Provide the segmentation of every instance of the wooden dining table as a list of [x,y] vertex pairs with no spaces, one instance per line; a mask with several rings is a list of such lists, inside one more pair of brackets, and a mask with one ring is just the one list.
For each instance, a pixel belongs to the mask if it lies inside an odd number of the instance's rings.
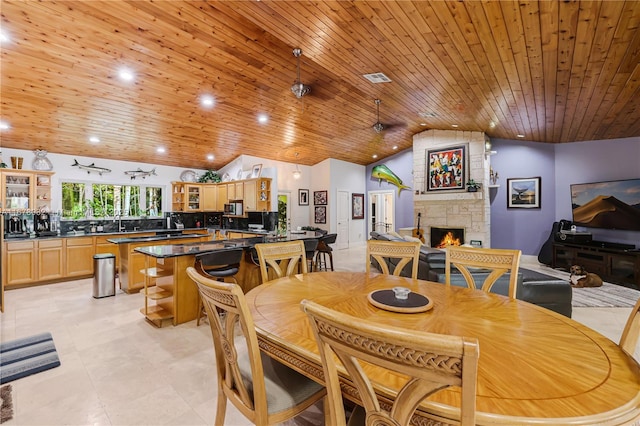
[[[255,324],[261,351],[323,384],[322,364],[314,336],[300,303],[304,298],[355,317],[382,324],[413,330],[478,338],[480,350],[477,384],[477,424],[619,425],[640,422],[640,364],[615,343],[593,330],[567,317],[529,303],[482,291],[403,277],[357,272],[316,272],[275,279],[250,290],[246,296]],[[372,291],[391,288],[401,286],[427,297],[434,304],[428,311],[417,313],[398,313],[379,308],[369,303],[368,296]],[[459,417],[460,395],[458,387],[451,387],[437,392],[424,401],[415,415],[416,424],[428,424],[433,420],[455,423]],[[380,401],[386,406],[406,379],[368,365],[364,368],[373,378]],[[343,396],[358,403],[358,395],[345,372],[341,371]]]

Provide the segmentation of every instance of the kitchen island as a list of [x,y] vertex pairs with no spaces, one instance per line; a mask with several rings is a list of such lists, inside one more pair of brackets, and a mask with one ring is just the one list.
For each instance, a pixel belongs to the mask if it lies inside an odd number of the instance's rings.
[[145,256],[135,251],[136,248],[148,246],[155,246],[173,244],[177,242],[188,243],[207,241],[212,239],[211,234],[205,229],[198,232],[188,233],[162,233],[155,235],[135,236],[131,236],[112,238],[107,239],[108,242],[117,245],[118,255],[118,272],[119,282],[121,290],[127,293],[138,293],[144,286],[145,277],[143,270],[156,265],[146,265]]
[[217,240],[180,244],[164,244],[143,246],[133,249],[138,254],[144,256],[143,292],[145,296],[145,303],[141,310],[142,314],[154,325],[161,326],[164,321],[172,320],[173,326],[196,319],[198,314],[198,291],[196,286],[186,273],[187,266],[194,266],[196,254],[239,248],[245,249],[236,279],[245,293],[261,283],[260,269],[256,260],[252,258],[252,250],[255,244],[312,238],[318,238],[313,231],[279,237],[268,235],[259,235],[249,238],[242,238],[227,240]]

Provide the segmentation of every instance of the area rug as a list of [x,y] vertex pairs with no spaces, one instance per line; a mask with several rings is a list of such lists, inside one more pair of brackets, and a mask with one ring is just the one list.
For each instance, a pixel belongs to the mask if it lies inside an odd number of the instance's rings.
[[11,385],[7,385],[0,387],[0,424],[1,424],[12,419],[13,417],[12,389]]
[[633,307],[640,296],[640,291],[626,287],[605,282],[601,287],[591,288],[573,288],[572,307]]
[[5,383],[37,373],[59,366],[60,362],[56,350],[51,334],[48,332],[29,337],[6,342],[0,344],[0,384]]

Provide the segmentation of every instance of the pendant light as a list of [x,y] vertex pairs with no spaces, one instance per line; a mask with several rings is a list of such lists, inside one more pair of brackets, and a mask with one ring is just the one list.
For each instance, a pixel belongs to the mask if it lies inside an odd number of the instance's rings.
[[[296,169],[292,172],[294,179],[298,180],[299,179],[301,178],[301,170],[300,172],[297,162],[296,164]],[[296,161],[298,157],[298,154],[296,151]]]
[[300,57],[303,51],[299,48],[295,48],[293,51],[293,55],[297,58],[297,78],[293,85],[291,86],[291,90],[294,95],[299,99],[309,93],[311,89],[308,85],[305,84],[300,81]]

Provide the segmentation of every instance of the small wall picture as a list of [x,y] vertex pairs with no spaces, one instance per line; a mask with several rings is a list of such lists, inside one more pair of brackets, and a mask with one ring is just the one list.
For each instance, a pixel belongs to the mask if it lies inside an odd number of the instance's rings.
[[326,224],[326,206],[315,206],[314,211],[314,223],[319,224]]
[[301,206],[308,206],[309,204],[309,190],[307,189],[299,189],[298,192],[298,204]]
[[257,165],[253,165],[252,168],[251,178],[259,178],[261,174],[262,164],[255,164]]
[[326,205],[327,203],[327,199],[328,193],[325,189],[325,191],[314,191],[314,205]]
[[508,196],[507,198],[508,208],[541,208],[541,200],[540,196],[541,192],[541,177],[535,177],[533,178],[517,178],[507,179],[507,186]]
[[352,219],[364,219],[364,194],[353,193],[352,196]]
[[465,190],[466,146],[459,146],[443,149],[427,151],[426,165],[427,169],[427,191],[458,190]]

